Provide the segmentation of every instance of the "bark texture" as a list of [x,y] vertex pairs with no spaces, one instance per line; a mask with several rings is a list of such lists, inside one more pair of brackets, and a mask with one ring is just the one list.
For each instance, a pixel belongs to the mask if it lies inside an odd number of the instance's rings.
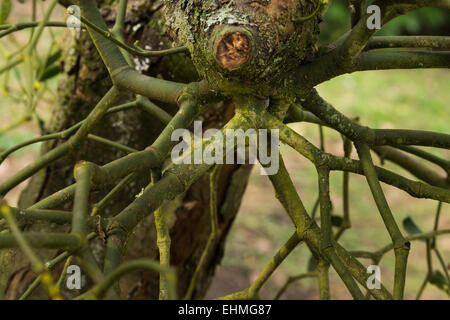
[[[83,119],[111,85],[107,72],[86,31],[75,37],[65,30],[63,49],[64,47],[63,73],[59,88],[60,105],[55,107],[53,119],[46,125],[46,131],[53,132],[66,128]],[[208,176],[204,176],[185,193],[172,202],[165,204],[172,240],[172,264],[179,270],[179,295],[184,294],[207,241],[210,230]],[[20,207],[25,208],[73,182],[73,167],[78,160],[87,160],[102,165],[126,154],[88,140],[80,150],[64,157],[33,177],[20,199]],[[218,200],[220,217],[220,229],[225,231],[217,242],[215,252],[203,274],[199,277],[195,297],[200,298],[205,294],[216,266],[220,261],[227,233],[238,210],[251,167],[229,165],[222,170],[219,186]],[[94,133],[100,136],[140,150],[152,144],[164,125],[141,110],[129,110],[106,117]],[[170,46],[171,42],[165,35],[163,16],[163,5],[161,1],[133,0],[129,2],[126,22],[126,37],[129,44],[139,40],[142,47],[152,50],[160,50]],[[183,54],[159,58],[135,58],[134,62],[138,70],[150,75],[180,82],[196,81],[199,77],[189,57]],[[2,277],[7,286],[6,297],[12,299],[20,296],[35,276],[28,262],[18,250],[4,250],[1,259]],[[158,259],[153,215],[149,217],[136,228],[129,243],[125,260],[140,257]],[[124,277],[121,281],[121,288],[125,298],[134,299],[158,298],[158,276],[147,272],[141,272]],[[117,196],[102,214],[109,216],[120,212],[148,184],[150,173],[142,175]],[[233,104],[226,102],[211,108],[203,117],[204,129],[222,126],[234,113]],[[116,17],[115,4],[105,1],[101,4],[103,17],[111,25]],[[69,231],[64,227],[33,225],[23,228],[36,231]],[[98,261],[102,262],[103,246],[100,239],[91,244]],[[91,205],[106,194],[106,190],[93,193]],[[44,290],[38,288],[31,298],[45,298]],[[57,141],[44,145],[42,153],[56,147]],[[58,254],[53,251],[41,253],[42,258],[49,259]],[[160,106],[173,114],[176,110],[176,106]],[[61,268],[57,268],[53,274],[57,278]],[[65,295],[72,296],[76,293],[65,291]],[[71,203],[64,208],[71,210]]]

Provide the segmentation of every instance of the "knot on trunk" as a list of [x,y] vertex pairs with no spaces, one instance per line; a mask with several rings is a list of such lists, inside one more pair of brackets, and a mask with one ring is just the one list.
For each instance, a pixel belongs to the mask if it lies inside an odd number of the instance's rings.
[[219,63],[226,69],[232,71],[238,68],[249,60],[251,53],[251,47],[252,47],[250,38],[243,32],[234,31],[236,32],[228,32],[223,35],[219,40],[216,45],[216,58]]

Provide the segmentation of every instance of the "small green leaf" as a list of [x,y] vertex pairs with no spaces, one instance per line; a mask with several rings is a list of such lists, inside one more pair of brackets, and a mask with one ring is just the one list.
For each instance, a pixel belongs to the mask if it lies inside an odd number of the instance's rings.
[[1,1],[0,10],[0,25],[5,23],[9,16],[12,8],[12,1],[10,0],[0,0]]
[[308,262],[307,270],[308,272],[312,272],[316,270],[317,270],[317,264],[316,259],[312,256],[310,256],[310,258]]
[[331,217],[331,221],[332,225],[336,227],[340,227],[343,223],[343,217],[335,215],[332,215]]
[[[403,220],[403,226],[406,232],[410,235],[419,234],[423,232],[421,230],[412,219],[411,217],[408,217]],[[425,241],[424,239],[423,241]]]
[[431,277],[429,281],[430,283],[445,291],[449,290],[449,283],[448,283],[446,278],[445,277],[439,270],[435,270]]
[[40,82],[42,82],[52,78],[57,75],[61,73],[61,69],[57,65],[53,65],[44,70],[37,80]]
[[45,63],[45,67],[47,67],[53,64],[59,60],[61,58],[62,54],[62,50],[60,49],[57,50],[57,51],[50,55],[47,59]]
[[[48,73],[49,69],[54,71],[56,67],[54,64],[61,58],[62,54],[62,50],[58,49],[57,51],[47,57],[47,59],[43,62],[39,68],[39,70],[37,73],[37,80],[40,81],[45,81],[41,78],[44,78],[44,73]],[[46,79],[48,79],[48,76],[45,76]]]

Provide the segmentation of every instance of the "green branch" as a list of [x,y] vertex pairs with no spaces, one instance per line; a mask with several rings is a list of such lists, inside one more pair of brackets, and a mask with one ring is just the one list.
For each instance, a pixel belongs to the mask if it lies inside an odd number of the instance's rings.
[[102,299],[110,287],[120,279],[123,275],[139,270],[148,270],[155,271],[161,274],[165,275],[168,282],[168,298],[173,300],[177,298],[176,285],[176,275],[174,270],[166,266],[163,266],[156,262],[152,260],[148,259],[138,259],[133,261],[127,262],[121,265],[116,269],[108,275],[107,275],[103,281],[95,286],[86,293],[79,298],[94,299]]
[[319,276],[318,272],[310,272],[306,273],[303,273],[296,276],[290,276],[283,286],[280,289],[277,293],[274,298],[274,300],[278,300],[291,284],[297,281],[308,278],[314,278]]
[[[331,202],[329,192],[329,169],[324,166],[318,166],[317,168],[318,174],[320,213],[321,228],[320,251],[324,253],[354,298],[359,300],[363,299],[362,293],[349,271],[337,255],[332,243],[333,237],[331,218]],[[327,262],[320,258],[318,263],[322,266],[319,270],[319,279],[321,296],[327,297],[329,293],[327,288],[328,284]]]
[[0,185],[0,198],[2,197],[13,188],[43,168],[70,152],[80,147],[82,143],[89,133],[95,127],[119,96],[119,93],[114,86],[100,101],[85,120],[75,135],[74,135],[66,142],[62,144],[43,155],[35,162],[24,169],[23,169]]
[[403,152],[391,147],[383,146],[385,147],[374,147],[372,148],[378,155],[382,160],[388,160],[400,166],[408,171],[418,178],[432,185],[444,188],[450,188],[450,184],[445,177],[435,172],[435,171],[424,166],[423,163],[417,161]]
[[339,132],[348,138],[353,141],[363,141],[367,143],[371,146],[390,145],[415,145],[430,146],[450,149],[450,135],[426,131],[414,130],[392,129],[373,129],[362,126],[352,121],[333,107],[333,106],[319,96],[314,88],[304,100],[303,107],[313,113],[320,119]]
[[118,193],[132,181],[136,179],[139,175],[136,173],[131,173],[120,181],[107,195],[94,205],[93,206],[90,216],[96,216],[99,212],[101,215],[101,212],[108,202]]
[[[166,267],[170,267],[171,245],[171,239],[169,229],[167,223],[165,212],[163,207],[159,207],[154,213],[155,226],[157,235],[156,243],[158,248],[159,253],[160,265]],[[159,300],[167,300],[169,296],[169,288],[170,284],[166,276],[166,274],[160,274],[159,289]],[[159,177],[159,172],[158,175],[152,175],[152,183],[155,183]]]
[[395,48],[423,48],[446,49],[450,49],[450,37],[446,36],[378,36],[372,38],[368,43],[364,50],[365,51],[376,49]]
[[207,264],[208,260],[211,256],[213,252],[215,243],[220,234],[217,210],[218,210],[217,197],[219,178],[220,180],[220,174],[222,167],[221,165],[216,165],[212,170],[210,174],[210,208],[211,230],[207,243],[203,251],[197,266],[191,278],[189,286],[184,298],[184,299],[189,300],[192,298],[196,285],[197,279],[201,272],[203,272]]
[[[337,231],[334,238],[337,242],[343,234],[347,229],[351,228],[350,210],[349,189],[349,181],[350,179],[348,171],[343,171],[343,185],[342,189],[343,205],[343,220],[341,225]],[[344,148],[344,158],[350,158],[352,151],[352,146],[353,148],[352,142],[348,139],[346,137],[342,136]]]
[[[64,252],[58,255],[58,256],[51,260],[45,263],[45,264],[49,271],[53,271],[54,268],[63,261],[68,258],[72,256],[70,251],[64,251]],[[19,297],[19,300],[24,300],[28,298],[39,285],[41,283],[40,278],[41,280],[41,276],[38,276],[30,285],[23,294],[23,295]],[[86,238],[87,242],[97,237],[97,233],[90,233]]]
[[121,48],[132,54],[137,56],[148,57],[158,57],[180,53],[184,53],[188,51],[186,47],[181,47],[168,49],[164,50],[154,51],[150,51],[139,48],[135,42],[134,47],[130,47],[119,39],[115,37],[113,32],[108,30],[103,29],[99,27],[85,18],[85,17],[81,16],[80,18],[81,22],[91,29],[95,31]]
[[[363,299],[364,297],[356,283],[354,282],[353,277],[363,286],[367,288],[367,275],[363,266],[357,261],[343,248],[333,241],[333,247],[327,247],[321,250],[322,236],[321,231],[314,221],[308,216],[301,200],[284,165],[281,156],[279,162],[280,168],[278,173],[270,177],[276,193],[277,198],[291,217],[295,217],[294,223],[299,234],[309,246],[331,263],[336,270],[355,299]],[[372,290],[373,294],[379,298],[389,299],[390,295],[384,287],[380,290]]]
[[[30,139],[10,148],[6,150],[0,154],[0,163],[4,161],[8,156],[14,152],[19,150],[27,146],[37,143],[57,139],[66,139],[73,135],[76,131],[78,129],[81,127],[85,120],[83,120],[68,128],[58,132],[53,133]],[[129,109],[138,107],[137,102],[126,103],[109,109],[106,115],[112,114],[120,111],[124,111]]]
[[395,250],[395,266],[394,289],[394,299],[403,299],[406,275],[407,260],[410,248],[410,244],[403,236],[395,220],[384,195],[383,191],[379,182],[377,173],[373,164],[368,145],[361,143],[355,143],[364,173],[381,216],[392,240]]
[[[185,85],[169,81],[159,79],[143,75],[139,73],[130,67],[125,59],[118,46],[108,38],[106,38],[88,26],[89,32],[93,41],[101,56],[110,74],[112,80],[115,85],[122,90],[124,90],[145,96],[151,99],[155,99],[159,101],[176,104],[178,101],[178,97]],[[91,0],[78,1],[82,14],[88,22],[95,22],[95,27],[104,30],[108,29],[97,7],[95,1]]]
[[418,148],[410,146],[396,146],[396,148],[426,160],[439,166],[446,171],[447,175],[450,175],[450,161],[445,159],[443,159],[431,153],[430,153]]
[[[82,239],[78,236],[69,234],[55,233],[42,233],[28,232],[23,235],[24,237],[31,247],[36,248],[61,249],[71,251],[77,250],[84,244]],[[0,249],[11,248],[16,248],[20,246],[19,242],[14,237],[13,235],[5,233],[1,233],[0,236]]]
[[299,96],[307,93],[312,88],[324,82],[341,75],[360,71],[377,70],[410,69],[435,68],[450,68],[449,51],[424,52],[397,50],[399,51],[387,50],[382,50],[362,52],[351,62],[340,62],[341,55],[337,48],[319,57],[310,63],[304,64],[299,67],[294,71],[286,75],[294,85],[293,89],[297,92]]
[[[364,175],[360,162],[361,161],[339,157],[323,152],[299,134],[270,115],[266,115],[266,120],[269,127],[280,129],[280,137],[282,141],[290,146],[306,158],[316,165],[324,165],[328,166],[330,170],[345,171],[354,173]],[[427,198],[450,203],[450,190],[433,186],[417,181],[413,181],[395,173],[380,167],[375,167],[378,177],[381,181],[405,191],[415,198]]]
[[272,259],[266,266],[249,288],[247,292],[248,292],[248,298],[252,299],[256,298],[258,294],[260,289],[273,273],[285,259],[298,245],[302,240],[302,239],[296,231],[284,245],[280,248],[276,254]]
[[40,221],[44,221],[50,223],[60,224],[62,225],[66,224],[70,224],[72,218],[72,214],[71,212],[56,210],[41,210],[25,209],[27,210],[9,207],[11,213],[18,222],[20,224],[24,223],[28,223]]
[[119,143],[108,139],[91,134],[90,134],[86,137],[90,140],[95,141],[104,145],[123,151],[127,153],[131,153],[138,152],[138,150]]
[[450,51],[434,52],[406,52],[402,51],[396,52],[389,50],[380,50],[378,51],[371,51],[362,53],[361,56],[358,60],[346,73],[358,71],[373,70],[407,69],[428,68],[450,68]]
[[[39,26],[42,22],[20,22],[22,23],[12,24],[0,25],[0,30],[4,30],[0,33],[0,38],[1,38],[17,31],[18,31],[29,28],[34,28]],[[43,23],[45,27],[67,27],[67,22],[63,21],[50,21]]]

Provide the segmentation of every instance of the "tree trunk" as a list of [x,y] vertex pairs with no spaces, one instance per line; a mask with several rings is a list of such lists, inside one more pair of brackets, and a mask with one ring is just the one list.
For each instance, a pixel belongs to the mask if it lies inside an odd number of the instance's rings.
[[[111,85],[109,75],[87,33],[82,31],[78,37],[71,36],[69,31],[64,31],[64,59],[62,63],[63,73],[58,90],[60,105],[55,107],[53,119],[46,125],[46,131],[53,132],[67,128],[85,117]],[[187,289],[191,277],[197,265],[210,233],[209,202],[209,179],[206,174],[185,193],[172,202],[164,204],[172,240],[171,263],[177,268],[179,277],[179,296],[183,296]],[[102,165],[125,155],[124,151],[119,151],[92,141],[86,141],[79,151],[67,155],[33,177],[20,199],[20,207],[24,208],[74,182],[73,168],[77,161],[86,160]],[[252,166],[226,165],[221,172],[218,194],[221,236],[215,244],[215,250],[204,272],[199,276],[194,297],[200,298],[205,294],[215,270],[215,266],[220,262],[227,233],[237,213],[250,171]],[[106,116],[94,134],[140,150],[152,144],[164,125],[141,110],[129,110]],[[141,47],[153,50],[167,48],[171,43],[165,36],[161,1],[134,0],[129,2],[126,21],[126,37],[129,44],[139,39]],[[198,80],[198,75],[188,56],[178,54],[161,58],[134,58],[136,68],[149,75],[179,82],[189,82]],[[1,261],[2,277],[7,280],[6,297],[10,299],[19,297],[35,277],[26,258],[17,250],[3,250]],[[158,254],[153,216],[149,216],[136,229],[130,240],[125,260],[141,257],[158,259]],[[123,298],[136,299],[158,298],[158,275],[146,271],[125,276],[120,282]],[[115,197],[102,214],[108,216],[116,214],[126,207],[149,182],[149,174],[140,176]],[[234,110],[232,103],[225,102],[209,110],[202,118],[204,129],[221,126],[233,116]],[[103,3],[101,12],[110,26],[115,20],[115,6]],[[67,227],[30,225],[23,228],[36,231],[68,231]],[[95,256],[101,264],[104,249],[101,240],[94,240],[91,245]],[[109,190],[102,190],[92,194],[91,205],[102,198]],[[45,291],[39,287],[30,298],[46,298]],[[42,153],[52,149],[61,141],[44,144]],[[50,259],[58,253],[50,250],[41,254],[42,258]],[[175,106],[159,105],[172,114],[177,110]],[[60,275],[62,265],[54,271],[55,279]],[[71,298],[77,293],[64,290],[64,294]],[[71,203],[63,209],[71,210]]]

